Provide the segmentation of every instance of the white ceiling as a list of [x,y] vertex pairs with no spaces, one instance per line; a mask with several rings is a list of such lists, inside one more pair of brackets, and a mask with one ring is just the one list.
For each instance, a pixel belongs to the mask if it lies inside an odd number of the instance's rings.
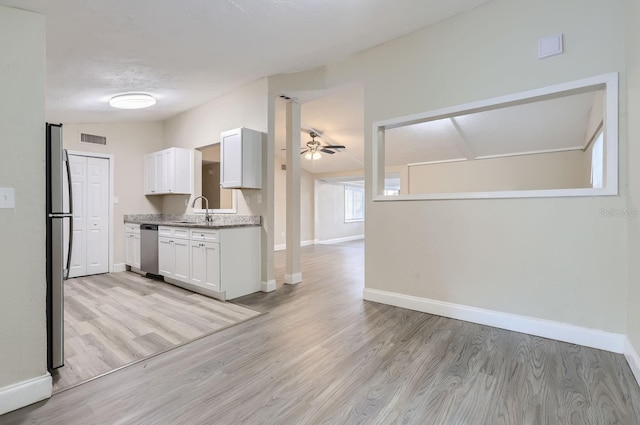
[[[47,81],[46,104],[48,121],[70,123],[134,120],[162,120],[257,79],[275,74],[299,71],[323,65],[445,19],[490,0],[479,0],[178,0],[0,0],[0,4],[44,13],[47,20]],[[153,108],[135,111],[120,111],[109,108],[108,101],[113,95],[129,91],[150,93],[159,100]]]

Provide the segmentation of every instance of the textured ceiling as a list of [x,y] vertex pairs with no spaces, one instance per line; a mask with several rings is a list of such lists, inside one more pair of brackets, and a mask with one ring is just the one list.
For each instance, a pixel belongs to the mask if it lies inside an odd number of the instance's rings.
[[[475,7],[489,0],[189,0],[0,0],[0,4],[44,13],[47,20],[47,121],[68,123],[120,121],[125,120],[161,120],[198,105],[247,83],[266,76],[309,69],[332,62]],[[116,111],[107,106],[110,96],[127,91],[148,92],[159,100],[153,108],[136,111]]]

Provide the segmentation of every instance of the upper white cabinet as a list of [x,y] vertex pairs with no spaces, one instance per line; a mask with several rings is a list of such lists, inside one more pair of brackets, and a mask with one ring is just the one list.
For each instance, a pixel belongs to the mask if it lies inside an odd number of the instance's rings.
[[145,155],[145,195],[178,194],[191,194],[193,191],[193,150],[172,147],[161,151],[155,152]]
[[253,130],[245,128],[239,128],[221,133],[221,179],[220,187],[228,189],[236,188],[241,189],[260,189],[262,181],[262,141],[263,133]]

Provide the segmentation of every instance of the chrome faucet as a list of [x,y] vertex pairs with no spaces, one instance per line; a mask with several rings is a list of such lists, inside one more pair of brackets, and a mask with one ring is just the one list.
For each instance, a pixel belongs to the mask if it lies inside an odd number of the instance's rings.
[[212,220],[208,210],[209,210],[208,205],[208,200],[206,197],[202,196],[199,196],[195,198],[194,199],[191,206],[193,209],[195,206],[195,204],[198,199],[203,199],[205,203],[205,216],[206,222],[211,222]]

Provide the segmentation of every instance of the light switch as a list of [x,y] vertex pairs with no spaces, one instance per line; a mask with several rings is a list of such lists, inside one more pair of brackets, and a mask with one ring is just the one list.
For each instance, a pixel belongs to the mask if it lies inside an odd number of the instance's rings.
[[557,55],[563,53],[563,34],[554,35],[539,39],[538,44],[538,59],[542,59],[551,56]]
[[15,208],[15,201],[14,188],[0,188],[0,209],[10,209]]

